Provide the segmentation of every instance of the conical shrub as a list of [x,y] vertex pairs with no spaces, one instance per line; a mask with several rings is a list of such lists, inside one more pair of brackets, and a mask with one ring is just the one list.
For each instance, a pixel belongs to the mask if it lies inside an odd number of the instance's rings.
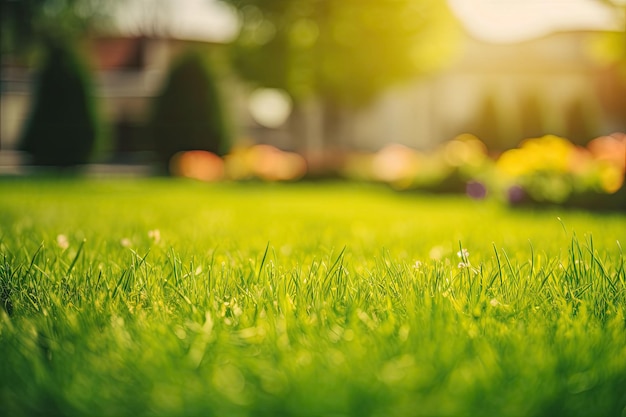
[[550,133],[546,127],[545,118],[545,111],[539,94],[537,94],[530,92],[523,97],[520,108],[521,140],[531,138],[537,138]]
[[155,100],[148,126],[154,142],[155,151],[162,166],[166,169],[172,156],[181,151],[203,150],[222,155],[228,151],[230,139],[225,116],[225,110],[219,94],[218,87],[214,76],[205,62],[203,56],[196,52],[188,52],[174,63],[159,95]]
[[584,146],[592,139],[601,134],[592,104],[582,98],[578,98],[571,102],[569,106],[566,110],[566,136],[569,140],[578,145]]
[[98,131],[98,122],[95,110],[95,104],[89,74],[73,49],[64,43],[49,41],[47,44],[45,61],[37,79],[37,85],[29,117],[21,138],[21,149],[29,154],[33,165],[60,167],[70,167],[88,163],[94,148]]
[[503,139],[503,123],[496,96],[494,94],[488,93],[483,99],[482,105],[478,110],[473,121],[470,125],[469,132],[475,135],[487,146],[489,150],[500,150],[504,148]]

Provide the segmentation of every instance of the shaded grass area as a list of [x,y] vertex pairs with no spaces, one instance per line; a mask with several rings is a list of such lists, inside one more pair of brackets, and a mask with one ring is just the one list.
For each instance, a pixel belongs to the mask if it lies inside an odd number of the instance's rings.
[[473,202],[460,198],[396,194],[382,188],[350,184],[207,184],[155,179],[126,182],[48,181],[21,180],[0,182],[0,358],[0,411],[4,415],[124,415],[281,416],[620,415],[626,406],[626,283],[622,245],[626,238],[626,216],[618,214],[593,215],[574,211],[511,211],[490,202]]

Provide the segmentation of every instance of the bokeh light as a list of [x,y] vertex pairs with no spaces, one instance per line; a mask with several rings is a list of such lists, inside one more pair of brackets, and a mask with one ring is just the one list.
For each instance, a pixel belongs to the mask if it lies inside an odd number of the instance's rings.
[[211,182],[222,180],[224,177],[224,161],[218,156],[208,151],[196,150],[176,153],[170,161],[170,170],[172,175],[194,179],[202,181]]
[[250,96],[249,101],[249,110],[251,115],[256,122],[265,127],[272,128],[277,128],[283,125],[291,114],[292,108],[292,101],[288,94],[283,90],[270,88],[263,88],[255,90]]
[[292,152],[287,152],[270,145],[263,144],[259,144],[248,147],[237,147],[230,154],[225,157],[226,171],[228,178],[235,180],[244,180],[259,179],[265,181],[294,181],[300,179],[306,175],[307,171],[307,165],[305,159],[299,154]]

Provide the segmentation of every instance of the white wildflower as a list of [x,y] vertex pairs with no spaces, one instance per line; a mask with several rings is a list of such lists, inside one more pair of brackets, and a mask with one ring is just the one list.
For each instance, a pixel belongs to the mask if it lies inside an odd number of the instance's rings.
[[413,265],[413,269],[417,270],[421,268],[423,264],[421,261],[418,260],[417,259]]
[[470,267],[470,266],[469,262],[465,263],[467,262],[459,262],[458,267],[460,269],[466,268]]
[[461,250],[457,252],[457,255],[459,258],[466,259],[469,257],[469,253],[467,249],[463,248]]
[[160,230],[159,229],[156,229],[148,231],[148,237],[153,240],[155,244],[158,244],[160,242],[161,238]]
[[57,244],[60,248],[64,250],[68,248],[69,246],[69,241],[66,235],[62,234],[59,234],[56,239]]
[[[509,304],[505,304],[501,302],[495,298],[493,298],[489,302],[492,307],[496,307],[500,308],[505,309],[505,310],[510,308],[510,306]],[[535,309],[539,309],[539,307],[535,307]]]

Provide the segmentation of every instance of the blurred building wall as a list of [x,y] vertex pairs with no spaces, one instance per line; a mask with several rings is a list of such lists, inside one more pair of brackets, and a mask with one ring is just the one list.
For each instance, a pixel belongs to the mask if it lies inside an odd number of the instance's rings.
[[[344,149],[377,150],[390,143],[398,143],[421,149],[432,147],[461,133],[470,132],[479,136],[491,134],[498,136],[498,147],[512,147],[533,129],[526,129],[533,117],[524,116],[524,107],[534,99],[543,132],[567,136],[570,130],[572,104],[581,103],[583,113],[597,123],[593,129],[599,135],[622,129],[626,131],[625,121],[605,112],[605,102],[620,103],[619,96],[626,96],[626,92],[610,88],[611,83],[603,69],[596,67],[584,52],[584,44],[592,32],[563,32],[518,44],[508,45],[491,44],[468,37],[461,55],[453,65],[443,72],[390,89],[371,105],[350,114],[352,122],[333,145]],[[164,38],[126,37],[92,38],[87,47],[96,73],[95,80],[102,113],[111,126],[121,120],[139,124],[145,116],[151,99],[157,93],[169,64],[176,54],[191,44],[198,43]],[[235,114],[236,131],[253,142],[266,143],[293,150],[319,149],[329,144],[322,136],[320,109],[313,103],[305,103],[292,118],[289,124],[277,129],[266,129],[254,123],[247,109],[245,98],[247,87],[234,81],[226,90],[230,107]],[[32,89],[33,74],[29,68],[7,65],[3,59],[1,98],[0,150],[15,150],[21,126],[24,122]],[[485,111],[489,100],[493,109]],[[220,46],[207,44],[209,48]]]
[[[604,112],[605,101],[615,101],[626,92],[605,87],[600,95],[599,75],[604,84],[612,84],[605,71],[594,64],[585,52],[585,43],[592,33],[582,32],[554,33],[539,39],[511,45],[490,44],[467,37],[463,53],[455,63],[445,71],[428,78],[390,90],[379,100],[359,115],[353,145],[371,149],[379,148],[390,141],[418,148],[427,148],[465,132],[478,134],[493,129],[499,134],[502,147],[514,146],[530,132],[528,116],[535,116],[542,132],[567,136],[571,130],[572,107],[579,103],[590,123],[589,134],[606,134],[618,129],[626,129],[625,122]],[[487,100],[493,101],[493,113],[486,118],[483,113]],[[528,114],[531,110],[527,108],[528,101],[535,101],[534,115]]]
[[[221,46],[206,42],[180,40],[162,37],[156,38],[140,36],[104,36],[84,40],[80,46],[84,51],[84,55],[93,72],[94,93],[98,98],[98,110],[112,134],[118,121],[138,125],[142,124],[147,116],[152,98],[158,94],[170,63],[180,53],[188,47],[212,48]],[[2,116],[0,127],[0,150],[9,151],[18,149],[19,135],[28,115],[31,96],[34,91],[36,76],[36,71],[23,64],[16,64],[12,59],[2,59],[0,101]],[[62,98],[58,100],[62,106]]]

